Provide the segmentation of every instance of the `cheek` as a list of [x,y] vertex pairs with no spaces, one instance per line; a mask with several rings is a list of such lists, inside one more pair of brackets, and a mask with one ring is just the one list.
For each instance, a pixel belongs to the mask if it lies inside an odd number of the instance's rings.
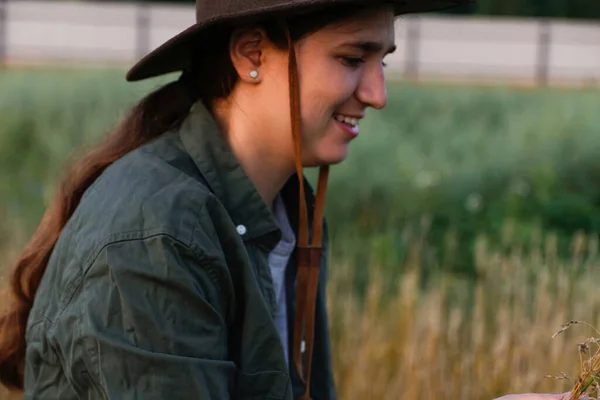
[[321,55],[313,57],[309,63],[303,63],[301,73],[301,110],[303,127],[302,136],[307,147],[314,151],[318,151],[324,147],[328,147],[331,142],[336,142],[335,137],[329,139],[329,133],[335,129],[333,114],[351,101],[356,85],[356,73],[343,66],[336,60]]
[[334,109],[329,101],[323,96],[312,95],[314,96],[307,96],[302,108],[303,136],[310,142],[314,144],[325,136],[328,129],[330,129],[333,122],[332,115]]
[[311,104],[310,108],[316,118],[325,114],[329,117],[352,99],[357,86],[357,78],[358,74],[349,70],[335,61],[327,63],[322,63],[322,68],[316,68],[306,85],[305,101]]
[[352,97],[353,91],[345,89],[343,85],[335,85],[328,83],[322,83],[306,90],[302,97],[302,118],[305,129],[305,134],[314,140],[327,135],[327,132],[331,130],[334,125],[333,115],[336,111],[340,111],[349,102]]
[[339,72],[331,74],[327,74],[327,68],[323,68],[322,70],[318,70],[311,74],[307,75],[303,82],[302,91],[303,114],[305,113],[307,118],[319,118],[326,114],[330,116],[333,111],[339,107],[339,105],[346,101],[348,97],[348,91],[344,90],[345,86],[343,82],[344,79],[339,76]]

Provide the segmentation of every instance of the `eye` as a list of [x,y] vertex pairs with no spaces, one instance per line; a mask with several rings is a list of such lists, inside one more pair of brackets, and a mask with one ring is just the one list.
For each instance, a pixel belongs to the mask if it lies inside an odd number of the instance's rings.
[[360,67],[361,64],[364,63],[364,59],[360,57],[341,57],[342,62],[346,65],[352,68],[356,68]]

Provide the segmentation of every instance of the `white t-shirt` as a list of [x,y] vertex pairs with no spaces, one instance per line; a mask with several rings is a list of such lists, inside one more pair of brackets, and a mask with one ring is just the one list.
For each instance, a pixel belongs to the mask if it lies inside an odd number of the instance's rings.
[[285,282],[285,273],[289,258],[295,247],[296,242],[295,235],[290,225],[284,204],[280,196],[275,199],[274,208],[274,215],[277,223],[282,232],[282,238],[269,255],[269,265],[273,281],[276,302],[275,323],[281,339],[285,353],[286,361],[288,361],[288,340],[287,317],[286,299]]

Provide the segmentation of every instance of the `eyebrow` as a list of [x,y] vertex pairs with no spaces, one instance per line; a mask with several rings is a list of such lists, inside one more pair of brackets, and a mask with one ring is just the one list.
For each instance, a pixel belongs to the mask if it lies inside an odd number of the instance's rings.
[[[357,41],[353,42],[342,43],[341,48],[346,46],[358,48],[363,51],[368,52],[375,53],[383,51],[384,47],[383,43],[372,41]],[[392,45],[386,50],[385,54],[389,54],[395,52],[397,48],[397,45]]]

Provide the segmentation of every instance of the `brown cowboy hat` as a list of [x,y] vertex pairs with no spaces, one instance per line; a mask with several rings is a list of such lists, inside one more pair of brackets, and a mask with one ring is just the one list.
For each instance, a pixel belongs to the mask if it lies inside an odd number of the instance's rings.
[[361,4],[389,4],[394,6],[397,15],[415,13],[438,11],[473,2],[476,0],[309,0],[196,0],[196,23],[163,44],[136,63],[128,72],[125,78],[129,81],[137,81],[161,75],[186,69],[190,64],[192,52],[191,48],[193,44],[203,39],[203,35],[213,26],[267,14],[288,14],[304,12],[320,7],[327,6]]

